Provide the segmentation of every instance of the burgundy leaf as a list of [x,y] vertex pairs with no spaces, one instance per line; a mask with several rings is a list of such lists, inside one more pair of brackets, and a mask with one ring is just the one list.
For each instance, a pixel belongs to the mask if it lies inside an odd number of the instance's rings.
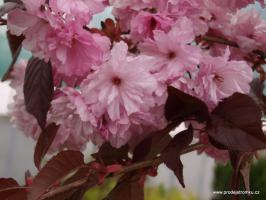
[[191,125],[188,130],[183,131],[176,135],[169,145],[166,148],[163,152],[161,156],[163,161],[169,169],[170,169],[174,172],[180,183],[184,188],[185,186],[183,176],[183,165],[180,159],[181,152],[192,142],[193,138],[193,129]]
[[168,98],[165,107],[165,115],[168,121],[176,121],[181,122],[187,120],[188,118],[193,117],[199,122],[204,122],[208,121],[209,117],[209,112],[207,107],[205,103],[200,100],[173,87],[168,87]]
[[[250,152],[266,148],[266,138],[262,130],[262,126],[261,119],[262,115],[260,110],[256,103],[248,96],[240,93],[236,93],[222,102],[221,102],[213,112],[211,125],[210,123],[208,127],[207,131],[210,137],[215,141],[230,150],[241,151],[245,151]],[[216,145],[217,149],[220,147]],[[212,144],[215,145],[215,143]]]
[[173,138],[168,134],[179,125],[175,123],[170,123],[168,126],[163,129],[150,134],[150,136],[145,139],[136,146],[133,153],[133,162],[137,162],[153,158],[162,152],[169,144]]
[[20,187],[18,183],[13,179],[9,178],[8,179],[2,178],[0,180],[0,199],[6,200],[4,199],[11,200],[26,200],[27,198],[27,194],[26,187]]
[[87,190],[93,187],[98,184],[99,180],[97,171],[91,168],[92,167],[88,164],[87,164],[77,170],[77,172],[65,181],[62,182],[61,185],[46,193],[41,197],[41,200],[82,200],[84,195]]
[[[251,163],[254,153],[250,152],[246,152],[230,151],[230,155],[231,163],[233,167],[233,172],[231,182],[231,190],[232,190],[236,191],[240,189],[240,185],[241,177],[242,177],[246,191],[250,191],[250,182],[249,184],[250,178],[250,171]],[[233,197],[234,199],[238,199],[238,195],[233,195]],[[251,196],[249,196],[249,199],[251,199]]]
[[112,147],[110,143],[104,143],[100,148],[98,152],[94,154],[92,154],[92,157],[96,159],[97,161],[106,165],[109,165],[117,163],[121,163],[125,160],[128,160],[128,145],[122,146],[122,147],[117,149],[117,148]]
[[22,45],[20,45],[13,56],[12,62],[11,63],[8,68],[8,69],[5,73],[2,78],[2,81],[5,81],[11,78],[12,78],[11,75],[12,72],[15,64],[20,54],[22,47]]
[[25,102],[27,111],[33,115],[37,120],[41,128],[44,129],[46,124],[47,113],[50,107],[50,102],[52,101],[54,89],[52,70],[51,64],[38,59],[39,58],[31,58],[28,63],[26,70],[24,86],[24,90]]
[[21,46],[23,41],[25,38],[24,36],[20,36],[12,35],[8,30],[7,32],[7,37],[9,45],[12,55],[13,59],[14,58],[17,51]]
[[70,151],[63,151],[58,154],[51,159],[41,170],[34,180],[32,186],[30,190],[29,200],[36,200],[42,196],[50,187],[57,183],[63,178],[67,175],[68,175],[72,172],[85,165],[84,161],[84,157],[82,153],[78,151],[74,151],[68,150]]
[[11,63],[7,71],[4,75],[2,79],[2,81],[5,81],[11,78],[11,73],[13,70],[15,64],[20,54],[22,47],[22,41],[24,40],[24,36],[18,36],[12,35],[8,30],[7,32],[7,37],[10,49],[12,54],[12,58],[13,58]]
[[14,179],[10,178],[0,178],[0,189],[5,189],[11,187],[16,187],[20,185],[18,184]]
[[104,200],[126,200],[124,199],[131,200],[144,200],[144,186],[141,181],[142,176],[134,173],[132,174],[127,174],[120,178],[120,179],[115,187],[107,196]]
[[45,129],[41,134],[38,139],[37,146],[36,144],[34,155],[34,161],[35,165],[39,170],[41,166],[41,162],[48,151],[55,137],[58,130],[59,126],[55,125],[57,124],[51,123],[53,124],[48,125]]

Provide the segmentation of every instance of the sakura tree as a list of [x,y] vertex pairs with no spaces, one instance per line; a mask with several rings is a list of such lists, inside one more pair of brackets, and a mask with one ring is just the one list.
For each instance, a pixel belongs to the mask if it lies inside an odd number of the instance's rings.
[[[263,66],[266,58],[266,22],[258,11],[248,6],[255,3],[263,8],[265,5],[263,0],[90,0],[6,0],[0,8],[0,26],[7,26],[7,36],[14,60],[2,81],[10,80],[10,84],[16,91],[14,101],[10,106],[11,121],[28,136],[37,141],[34,158],[34,162],[39,171],[37,175],[26,179],[25,185],[21,186],[13,179],[0,178],[0,199],[39,200],[61,199],[76,200],[81,199],[86,191],[95,186],[103,184],[109,178],[118,177],[118,183],[104,200],[144,200],[144,180],[149,176],[156,176],[158,166],[164,164],[173,171],[182,186],[185,187],[181,155],[194,151],[204,153],[222,162],[231,162],[234,169],[232,176],[231,189],[238,190],[242,181],[248,191],[250,165],[254,156],[258,157],[258,151],[266,148],[266,138],[262,130],[262,121],[265,110],[264,81],[266,77]],[[101,13],[111,5],[115,20],[107,19],[101,23],[102,28],[98,29],[89,25],[95,14]],[[92,154],[91,162],[85,163],[82,151],[90,141],[98,147],[98,152]],[[22,47],[31,52],[33,57],[29,60],[18,60]],[[185,130],[171,137],[169,133],[183,123],[187,126]],[[42,162],[47,153],[55,155],[47,162]],[[231,199],[239,199],[234,194]]]

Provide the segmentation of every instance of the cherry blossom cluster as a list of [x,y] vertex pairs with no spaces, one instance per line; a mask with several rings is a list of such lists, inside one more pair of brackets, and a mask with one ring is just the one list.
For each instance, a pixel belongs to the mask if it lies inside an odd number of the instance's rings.
[[[167,124],[164,114],[164,107],[167,97],[167,87],[172,86],[203,101],[207,104],[210,111],[214,109],[221,100],[230,96],[236,92],[248,94],[253,75],[254,58],[250,54],[255,51],[266,51],[266,22],[257,10],[246,7],[254,3],[264,6],[264,0],[112,0],[22,0],[26,9],[16,9],[8,14],[8,28],[11,33],[18,36],[24,35],[23,47],[39,58],[51,63],[53,68],[53,75],[56,91],[47,118],[47,122],[60,125],[58,132],[52,146],[53,151],[64,148],[77,149],[83,149],[90,140],[99,146],[107,140],[115,147],[120,147],[128,143],[133,145],[152,132],[164,128]],[[23,78],[28,61],[23,61],[16,66],[13,72],[11,86],[17,91],[10,109],[13,122],[28,136],[37,139],[41,131],[35,118],[26,111],[23,94]],[[89,26],[94,15],[103,12],[108,6],[112,6],[117,32],[109,33]],[[225,153],[210,147],[205,151],[218,159],[227,159]],[[230,41],[233,45],[212,42],[207,40],[214,37]],[[195,132],[195,137],[199,137],[203,141],[208,142],[206,134]],[[195,127],[204,127],[204,125],[193,123]]]

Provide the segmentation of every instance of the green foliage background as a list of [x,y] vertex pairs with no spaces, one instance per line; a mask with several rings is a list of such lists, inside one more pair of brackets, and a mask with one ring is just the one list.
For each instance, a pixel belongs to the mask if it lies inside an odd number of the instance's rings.
[[[166,189],[161,185],[157,187],[146,187],[145,190],[145,200],[199,200],[192,194],[183,194],[185,193],[179,191],[175,188],[168,190]],[[84,200],[102,200],[111,190],[115,185],[115,181],[108,181],[105,185],[96,187],[92,189],[87,192],[84,198]]]
[[[251,182],[251,191],[260,191],[260,195],[253,195],[253,200],[266,200],[266,158],[263,158],[258,161],[256,161],[252,164],[251,169],[250,184]],[[220,164],[218,164],[215,169],[215,177],[213,185],[213,190],[216,191],[230,191],[229,186],[230,188],[230,182],[232,170],[232,168],[229,164],[225,166]],[[217,196],[212,199],[214,200],[228,200],[230,196],[226,195],[217,195]],[[242,195],[239,199],[243,200],[247,199],[247,195]],[[241,190],[246,191],[243,187],[243,185]]]

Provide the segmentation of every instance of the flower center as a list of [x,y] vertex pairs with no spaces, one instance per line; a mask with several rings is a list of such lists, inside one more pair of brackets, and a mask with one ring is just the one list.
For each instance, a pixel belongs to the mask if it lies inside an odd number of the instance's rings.
[[150,29],[153,30],[155,29],[157,25],[157,21],[153,18],[151,18],[150,25]]
[[176,58],[176,53],[172,51],[168,53],[168,57],[169,59],[173,59]]
[[215,81],[221,83],[224,81],[223,77],[222,77],[217,74],[215,74],[213,78],[214,80]]
[[112,83],[115,85],[119,86],[121,84],[122,80],[118,77],[113,77],[112,79]]

